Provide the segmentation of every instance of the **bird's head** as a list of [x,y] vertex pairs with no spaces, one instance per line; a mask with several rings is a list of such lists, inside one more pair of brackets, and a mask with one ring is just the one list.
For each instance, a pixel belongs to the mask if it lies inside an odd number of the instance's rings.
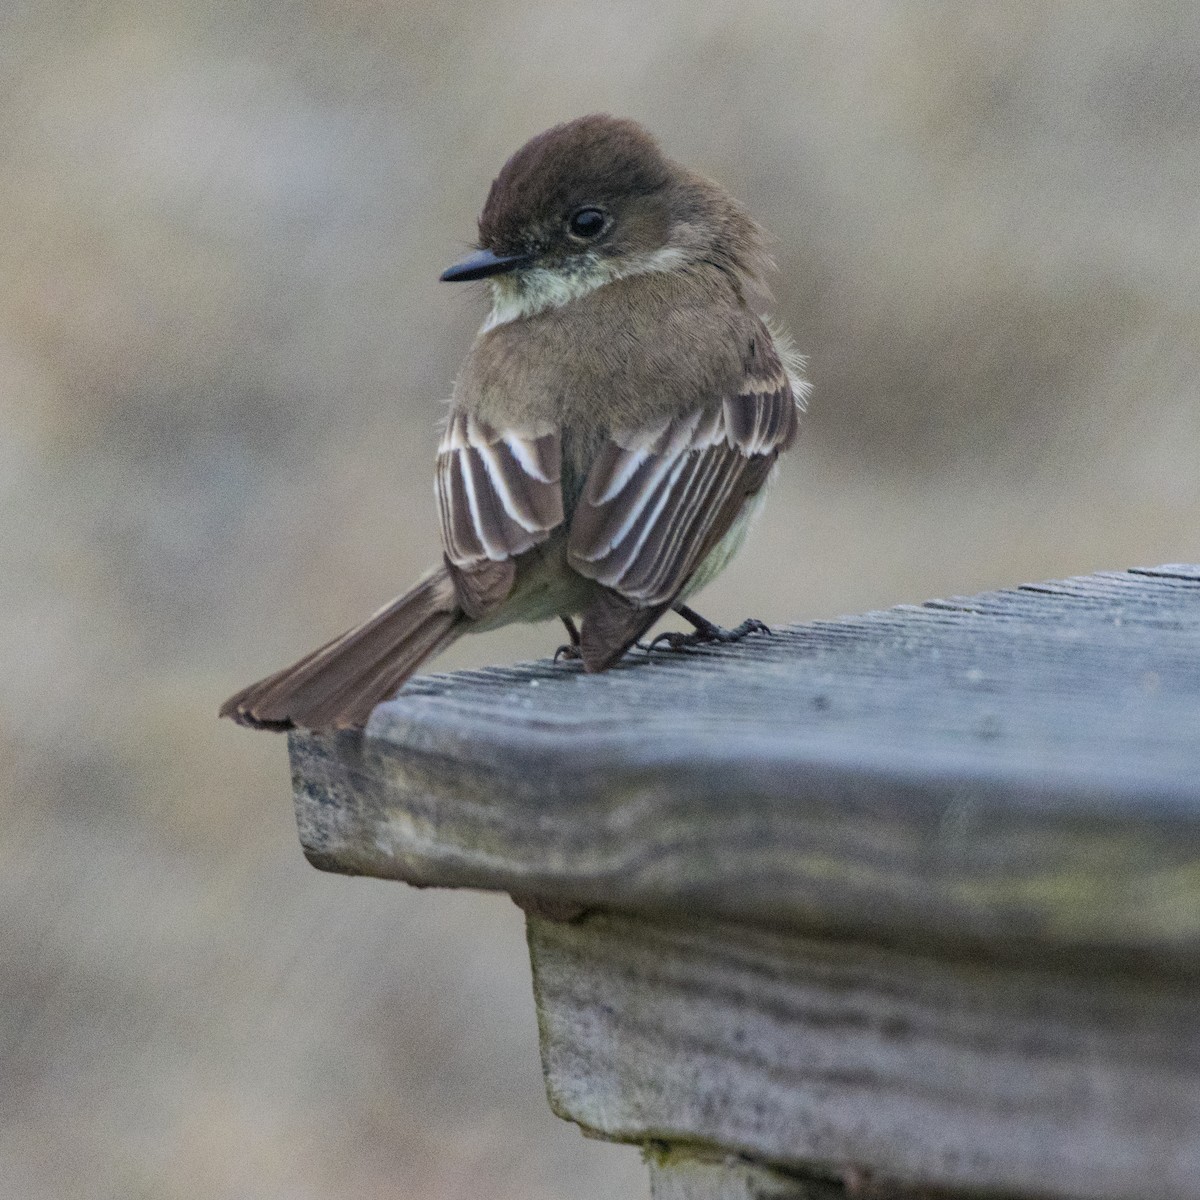
[[479,221],[479,251],[442,274],[446,282],[490,278],[500,320],[523,316],[576,299],[612,280],[649,272],[680,269],[704,258],[752,277],[759,276],[762,262],[761,235],[756,225],[723,189],[667,158],[651,135],[634,121],[593,114],[555,127],[531,139],[507,161],[493,183]]

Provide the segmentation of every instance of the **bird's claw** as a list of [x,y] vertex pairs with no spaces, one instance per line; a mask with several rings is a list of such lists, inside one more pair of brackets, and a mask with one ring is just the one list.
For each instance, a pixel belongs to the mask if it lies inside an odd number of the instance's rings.
[[568,661],[576,661],[580,660],[582,656],[580,647],[570,643],[559,645],[554,654],[553,659],[556,663],[561,660]]
[[770,627],[760,620],[749,618],[732,630],[713,624],[688,633],[677,631],[667,631],[654,637],[645,649],[652,651],[664,645],[672,649],[714,643],[736,643],[753,633],[771,634]]
[[667,631],[656,636],[647,644],[643,648],[649,653],[665,646],[673,650],[686,646],[699,644],[709,639],[702,639],[698,632],[688,633],[680,631]]
[[763,621],[753,618],[748,618],[733,630],[721,630],[722,636],[718,640],[729,642],[736,642],[753,633],[772,634],[771,628]]

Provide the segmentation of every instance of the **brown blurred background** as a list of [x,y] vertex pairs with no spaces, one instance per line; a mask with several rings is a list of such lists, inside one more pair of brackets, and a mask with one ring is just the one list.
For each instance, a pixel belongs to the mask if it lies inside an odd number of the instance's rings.
[[[435,3],[430,0],[7,0],[0,16],[0,635],[0,1181],[14,1199],[577,1200],[645,1196],[643,1170],[633,1150],[588,1142],[550,1115],[542,1095],[521,921],[507,900],[319,875],[302,861],[292,824],[283,741],[215,722],[223,696],[371,611],[438,554],[430,470],[441,404],[485,306],[479,290],[440,287],[436,274],[465,248],[488,183],[507,154],[545,125],[596,109],[644,119],[674,155],[727,183],[777,235],[778,315],[810,357],[815,396],[802,439],[739,566],[709,592],[702,608],[719,620],[807,618],[1093,569],[1200,558],[1200,6],[1189,4],[695,2]],[[543,655],[561,640],[549,625],[460,645],[441,667]]]

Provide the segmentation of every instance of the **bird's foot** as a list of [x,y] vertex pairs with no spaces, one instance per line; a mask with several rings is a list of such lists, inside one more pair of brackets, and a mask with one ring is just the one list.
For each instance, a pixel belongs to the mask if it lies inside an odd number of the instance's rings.
[[685,616],[697,627],[693,632],[668,631],[658,635],[649,643],[648,650],[654,650],[663,645],[673,649],[713,643],[736,643],[753,633],[771,633],[770,629],[764,622],[752,618],[745,620],[733,629],[726,629],[701,617],[697,621],[698,613]]
[[560,619],[567,631],[570,642],[559,646],[555,652],[553,661],[557,663],[561,659],[567,661],[577,661],[582,658],[581,643],[581,637],[578,628],[570,617],[562,616]]

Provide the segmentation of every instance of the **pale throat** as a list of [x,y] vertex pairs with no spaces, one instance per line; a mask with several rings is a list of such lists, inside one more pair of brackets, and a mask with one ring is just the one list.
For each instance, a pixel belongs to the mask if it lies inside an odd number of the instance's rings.
[[636,275],[674,270],[688,261],[684,249],[668,245],[648,254],[613,260],[591,255],[566,268],[530,267],[489,280],[494,306],[479,332],[485,333],[501,325],[569,304],[614,281]]

